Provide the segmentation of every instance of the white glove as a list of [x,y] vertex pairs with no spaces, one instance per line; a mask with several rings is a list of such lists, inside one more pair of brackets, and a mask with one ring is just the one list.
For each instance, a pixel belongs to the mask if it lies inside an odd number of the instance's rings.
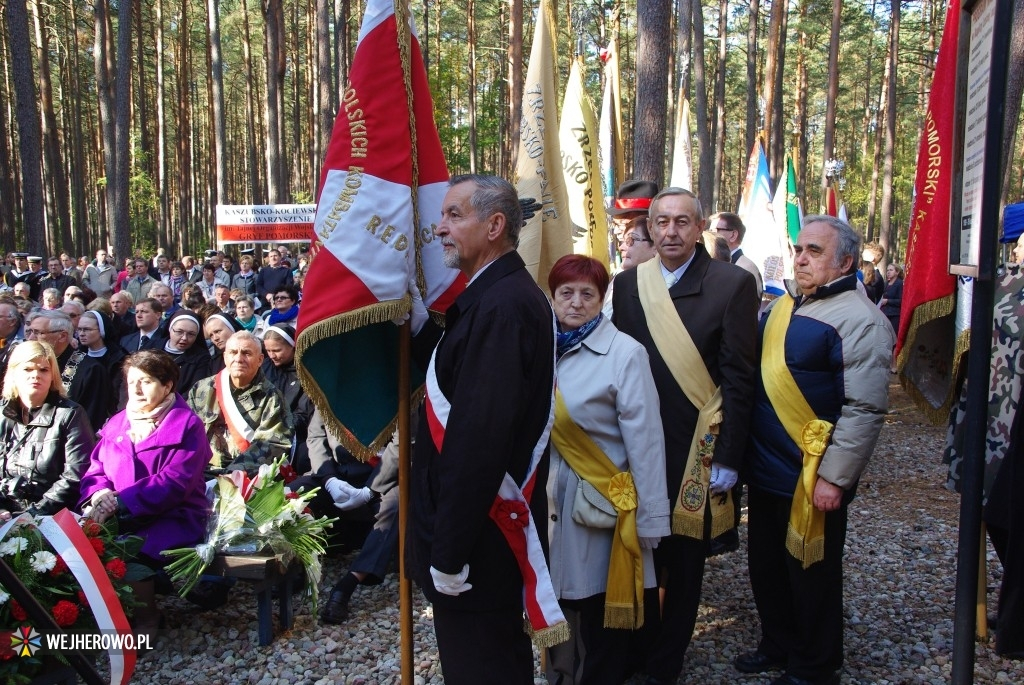
[[400,326],[408,321],[410,324],[412,336],[418,334],[427,320],[429,316],[418,287],[415,276],[411,276],[408,283],[408,287],[412,300],[411,310],[391,319],[396,326]]
[[660,542],[661,537],[645,537],[641,536],[639,539],[639,545],[642,550],[653,550],[657,548]]
[[713,464],[711,468],[711,472],[709,488],[712,493],[717,494],[723,493],[731,489],[738,481],[738,472],[732,468],[722,465]]
[[461,593],[471,589],[472,585],[465,582],[467,580],[469,572],[469,566],[467,562],[458,574],[449,574],[441,572],[431,566],[429,570],[436,590],[443,594],[451,596],[457,596]]
[[372,498],[372,492],[369,487],[357,488],[346,482],[340,479],[332,477],[327,480],[325,488],[334,501],[336,507],[342,511],[347,511],[355,509],[368,503]]

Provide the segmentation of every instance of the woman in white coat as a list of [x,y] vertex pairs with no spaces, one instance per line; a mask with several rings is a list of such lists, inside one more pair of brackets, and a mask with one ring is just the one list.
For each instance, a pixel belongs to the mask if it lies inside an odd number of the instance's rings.
[[670,506],[666,494],[664,442],[658,396],[644,347],[618,329],[600,313],[609,278],[603,264],[592,258],[570,254],[554,264],[548,282],[558,326],[556,414],[551,443],[551,460],[548,482],[550,569],[553,585],[573,634],[570,641],[549,649],[547,676],[552,685],[620,684],[628,676],[630,635],[643,624],[644,590],[656,587],[652,550],[670,531]]

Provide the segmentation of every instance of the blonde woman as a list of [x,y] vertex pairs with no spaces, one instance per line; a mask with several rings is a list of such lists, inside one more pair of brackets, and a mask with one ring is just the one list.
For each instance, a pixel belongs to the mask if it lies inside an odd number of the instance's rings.
[[84,409],[66,397],[55,355],[49,344],[35,341],[19,343],[12,351],[4,381],[3,400],[0,404],[0,466],[0,520],[5,521],[18,513],[53,514],[65,507],[74,507],[78,500],[80,479],[88,465],[90,453],[94,445],[94,436]]

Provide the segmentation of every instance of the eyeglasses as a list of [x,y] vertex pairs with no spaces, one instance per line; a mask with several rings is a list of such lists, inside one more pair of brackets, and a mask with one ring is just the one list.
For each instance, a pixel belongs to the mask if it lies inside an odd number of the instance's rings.
[[289,296],[285,295],[278,295],[273,297],[273,301],[287,301],[293,299]]
[[634,233],[630,233],[624,237],[622,242],[627,246],[631,247],[637,242],[644,242],[653,244],[653,240],[645,238],[638,234]]
[[40,330],[32,328],[26,329],[26,335],[40,336],[41,335],[47,335],[52,332],[48,330]]
[[93,331],[98,331],[98,327],[79,327],[75,329],[79,334],[86,333],[95,332]]
[[198,336],[198,332],[193,332],[177,330],[172,329],[169,331],[172,336],[188,339],[193,339]]

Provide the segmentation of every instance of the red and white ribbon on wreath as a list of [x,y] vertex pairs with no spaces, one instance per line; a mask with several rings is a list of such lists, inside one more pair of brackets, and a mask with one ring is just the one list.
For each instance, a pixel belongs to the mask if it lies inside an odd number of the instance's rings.
[[[25,513],[0,527],[0,542],[15,525],[36,524],[40,532],[52,547],[55,553],[61,557],[79,584],[93,613],[98,628],[101,633],[115,633],[122,636],[130,636],[132,631],[117,594],[99,557],[81,528],[76,515],[65,509],[52,516],[44,516],[36,519]],[[110,685],[127,685],[135,669],[136,653],[134,648],[130,649],[124,647],[124,642],[115,647],[119,641],[113,641],[107,651],[110,663]]]

